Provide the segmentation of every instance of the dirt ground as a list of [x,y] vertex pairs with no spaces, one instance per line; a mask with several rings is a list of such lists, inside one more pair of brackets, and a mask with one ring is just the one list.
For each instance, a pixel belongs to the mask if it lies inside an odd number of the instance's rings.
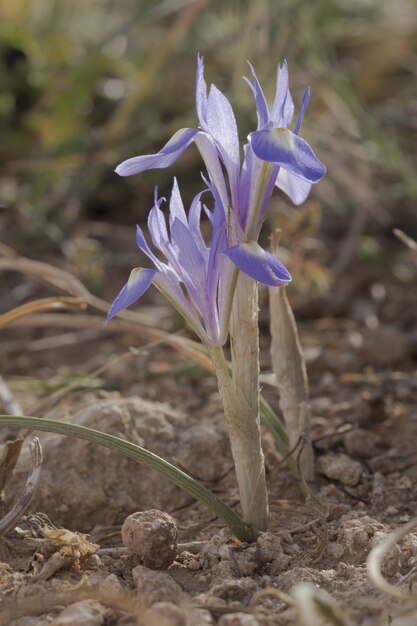
[[[297,295],[293,301],[309,373],[317,483],[316,497],[306,503],[267,430],[263,437],[271,513],[270,530],[249,546],[235,541],[210,512],[156,473],[107,449],[53,435],[39,434],[43,452],[42,474],[36,496],[16,529],[8,531],[0,542],[0,623],[5,626],[124,625],[163,626],[273,626],[331,624],[357,626],[411,626],[417,623],[416,609],[379,591],[369,580],[365,562],[372,547],[416,515],[417,493],[417,414],[416,335],[417,269],[410,253],[399,242],[394,247],[395,263],[408,270],[411,279],[406,285],[378,268],[359,266],[345,276],[335,295],[309,299]],[[222,410],[214,378],[188,362],[171,348],[155,343],[132,355],[127,348],[147,344],[131,333],[101,329],[100,325],[70,330],[37,328],[27,325],[11,327],[2,336],[1,372],[14,398],[26,415],[40,415],[87,425],[133,441],[166,458],[205,484],[231,506],[238,506],[238,495]],[[178,530],[172,564],[156,570],[142,558],[122,548],[120,529],[129,514],[153,509],[170,514]],[[412,573],[417,561],[417,534],[409,533],[383,563],[382,574],[392,583],[412,586]],[[305,581],[330,594],[336,606],[333,613],[306,621],[289,599],[297,596],[293,586]],[[16,307],[20,297],[47,295],[30,279],[18,273],[5,273],[2,291]],[[18,499],[30,469],[30,452],[25,443],[14,473],[5,483],[6,510]],[[270,373],[264,292],[261,294],[262,374]],[[278,396],[273,386],[265,384],[262,392],[278,412]],[[75,374],[84,376],[82,385],[69,387]],[[105,371],[94,377],[84,378],[105,364]],[[3,445],[14,433],[1,431]]]

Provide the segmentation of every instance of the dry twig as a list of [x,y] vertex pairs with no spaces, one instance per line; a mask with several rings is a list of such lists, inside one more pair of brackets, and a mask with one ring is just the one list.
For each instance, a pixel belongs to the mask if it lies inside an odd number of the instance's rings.
[[408,592],[398,587],[387,582],[381,572],[381,565],[388,552],[407,534],[417,527],[417,518],[414,519],[391,533],[379,544],[373,547],[367,558],[367,567],[369,576],[375,586],[388,595],[404,601],[412,600],[415,604],[417,601],[417,594]]
[[32,460],[32,465],[31,470],[24,488],[18,500],[12,508],[0,522],[0,535],[4,534],[13,528],[24,514],[33,498],[36,492],[39,483],[42,460],[42,452],[39,438],[36,437],[29,443]]
[[14,397],[3,377],[0,374],[0,399],[6,412],[10,415],[22,415],[22,410],[19,403]]

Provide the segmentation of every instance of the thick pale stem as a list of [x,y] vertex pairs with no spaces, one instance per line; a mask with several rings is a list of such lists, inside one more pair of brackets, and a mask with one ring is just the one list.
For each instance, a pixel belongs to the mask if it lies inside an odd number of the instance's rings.
[[239,485],[243,516],[246,522],[257,530],[264,531],[268,525],[268,502],[265,477],[264,457],[261,445],[260,418],[259,401],[260,397],[259,382],[258,294],[257,283],[240,272],[238,279],[232,311],[231,326],[231,349],[233,378],[227,381],[227,390],[221,390],[229,427],[232,449],[236,467],[236,472]]

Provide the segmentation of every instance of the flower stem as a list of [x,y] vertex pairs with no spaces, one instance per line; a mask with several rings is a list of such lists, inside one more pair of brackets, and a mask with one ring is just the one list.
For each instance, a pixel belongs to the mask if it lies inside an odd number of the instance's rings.
[[232,376],[231,378],[222,349],[212,348],[211,353],[217,376],[226,416],[240,494],[243,517],[247,524],[258,531],[266,531],[268,524],[268,503],[265,476],[264,457],[261,446],[259,392],[259,356],[257,306],[257,283],[240,272],[238,279],[232,313],[231,330]]

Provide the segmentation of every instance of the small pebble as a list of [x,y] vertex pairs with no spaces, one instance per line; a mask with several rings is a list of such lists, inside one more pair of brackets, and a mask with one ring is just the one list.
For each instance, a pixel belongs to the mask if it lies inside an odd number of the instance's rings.
[[150,606],[158,602],[179,603],[187,601],[187,594],[183,591],[181,587],[168,573],[155,571],[140,565],[132,569],[132,573],[139,597],[144,604]]
[[335,542],[333,542],[328,544],[327,550],[329,554],[330,555],[335,558],[339,559],[343,556],[345,551],[344,547],[341,543]]
[[402,361],[409,356],[411,346],[406,335],[393,325],[382,325],[377,328],[367,330],[364,334],[363,338],[364,340],[362,349],[364,361],[368,364],[382,366],[393,365]]
[[74,626],[75,624],[78,626],[102,626],[104,623],[107,610],[104,606],[95,600],[87,599],[88,600],[83,600],[68,606],[57,616],[54,619],[53,625],[58,626]]
[[317,470],[326,477],[334,480],[338,480],[341,484],[349,486],[356,486],[360,480],[362,472],[362,467],[360,463],[341,453],[333,453],[331,452],[320,457],[317,462]]
[[376,438],[373,433],[360,428],[355,429],[350,431],[343,436],[343,443],[347,453],[351,456],[365,459],[373,457],[377,452]]
[[252,615],[248,613],[239,612],[235,613],[231,613],[224,615],[220,618],[218,622],[218,626],[259,626],[258,620]]
[[177,554],[177,540],[178,532],[176,524],[173,518],[168,514],[158,510],[153,509],[146,511],[133,513],[127,517],[122,527],[121,532],[123,544],[127,547],[129,551],[140,558],[145,566],[151,569],[166,569],[171,565]]

